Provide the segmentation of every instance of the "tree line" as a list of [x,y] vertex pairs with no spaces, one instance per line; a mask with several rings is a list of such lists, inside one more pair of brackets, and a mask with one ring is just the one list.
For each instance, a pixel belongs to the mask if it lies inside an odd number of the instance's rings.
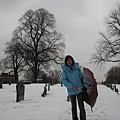
[[114,66],[109,69],[111,70],[107,70],[109,71],[105,74],[106,79],[107,80],[102,83],[107,84],[120,84],[120,66]]

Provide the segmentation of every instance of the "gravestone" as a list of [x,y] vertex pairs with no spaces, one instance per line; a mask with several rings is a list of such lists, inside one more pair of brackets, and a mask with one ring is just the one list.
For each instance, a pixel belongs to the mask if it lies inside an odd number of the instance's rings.
[[70,99],[70,96],[67,96],[67,100],[69,103]]
[[116,87],[115,91],[118,95],[119,90],[118,92],[118,87],[117,89]]
[[21,81],[17,83],[16,88],[17,95],[16,96],[16,102],[19,102],[20,100],[24,100],[24,96],[25,88],[24,83]]
[[46,96],[47,94],[47,85],[44,86],[44,92]]
[[41,96],[44,97],[45,97],[46,94],[47,96],[47,83],[44,87],[44,88],[43,92]]
[[0,89],[4,88],[3,87],[2,83],[0,83]]
[[45,97],[45,95],[44,90],[41,96],[44,97]]
[[50,91],[50,82],[48,85],[48,91]]

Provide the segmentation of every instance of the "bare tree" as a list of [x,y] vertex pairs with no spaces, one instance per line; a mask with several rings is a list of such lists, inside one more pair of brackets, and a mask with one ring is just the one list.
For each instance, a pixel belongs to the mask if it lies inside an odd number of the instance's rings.
[[120,67],[118,66],[113,66],[115,67],[111,67],[109,71],[107,72],[105,76],[106,78],[106,83],[110,83],[114,84],[112,83],[116,84],[120,84]]
[[6,56],[5,58],[1,60],[1,63],[2,69],[5,73],[6,70],[10,70],[8,71],[14,73],[16,82],[18,81],[18,73],[22,71],[23,71],[23,70],[25,66],[25,62],[20,53],[20,48],[19,50],[20,46],[20,45],[16,40],[12,39],[11,41],[6,43],[6,48],[4,52],[5,52]]
[[21,49],[21,54],[29,67],[33,73],[34,77],[34,83],[36,80],[39,72],[44,66],[48,66],[49,68],[50,62],[51,61],[53,61],[58,64],[62,64],[61,63],[63,59],[63,55],[65,46],[64,42],[64,38],[62,34],[57,32],[55,29],[55,25],[56,21],[53,14],[49,13],[47,10],[43,9],[39,9],[35,11],[31,10],[28,10],[19,20],[20,24],[14,32],[13,37],[15,39],[21,43],[22,44]]
[[105,20],[106,28],[107,28],[106,33],[102,33],[102,32],[99,33],[100,35],[101,36],[95,49],[95,53],[91,56],[91,62],[97,64],[97,65],[99,64],[101,65],[107,62],[116,62],[120,63],[120,5],[118,5],[116,9],[111,12]]

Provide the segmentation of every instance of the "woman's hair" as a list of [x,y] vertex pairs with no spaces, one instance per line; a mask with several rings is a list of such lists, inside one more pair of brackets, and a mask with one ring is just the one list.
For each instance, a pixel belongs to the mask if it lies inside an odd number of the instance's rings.
[[74,64],[74,60],[72,56],[71,55],[67,55],[65,58],[65,63],[68,67],[67,62],[69,58],[72,60],[72,67]]

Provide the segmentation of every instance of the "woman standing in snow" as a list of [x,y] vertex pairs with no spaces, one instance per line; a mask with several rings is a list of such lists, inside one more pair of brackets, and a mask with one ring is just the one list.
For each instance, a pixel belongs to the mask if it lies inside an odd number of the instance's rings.
[[84,78],[83,77],[81,72],[79,67],[79,63],[74,62],[74,60],[72,56],[68,55],[65,58],[65,62],[62,66],[63,71],[62,72],[62,82],[67,89],[68,93],[69,97],[70,95],[72,110],[72,119],[74,120],[78,120],[77,111],[77,104],[76,100],[77,98],[79,108],[80,110],[80,120],[86,120],[86,114],[84,106],[83,98],[83,94],[81,93],[83,93],[82,88],[83,88],[82,79],[83,78],[83,83],[90,85],[88,86],[92,85],[91,82]]

